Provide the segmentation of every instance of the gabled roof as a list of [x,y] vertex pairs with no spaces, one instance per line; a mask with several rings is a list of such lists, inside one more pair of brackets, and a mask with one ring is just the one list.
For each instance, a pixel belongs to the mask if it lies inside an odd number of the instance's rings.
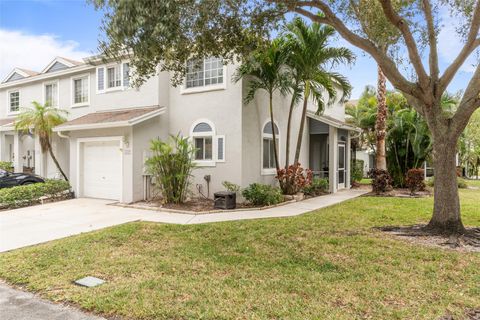
[[77,61],[57,56],[57,57],[50,62],[42,71],[41,73],[44,73],[56,71],[65,69],[84,64],[84,63]]
[[38,75],[39,73],[34,71],[21,68],[14,68],[4,79],[2,82],[2,83],[10,81],[13,81],[29,77],[31,76]]
[[55,127],[53,131],[57,132],[62,131],[84,130],[91,129],[96,129],[118,127],[132,126],[161,114],[165,111],[165,107],[153,106],[148,107],[125,109],[109,111],[103,111],[91,113],[85,115],[67,122],[59,126]]
[[334,127],[351,131],[355,131],[359,132],[362,130],[345,122],[337,119],[326,115],[319,115],[311,111],[307,111],[307,116],[311,118],[319,121]]

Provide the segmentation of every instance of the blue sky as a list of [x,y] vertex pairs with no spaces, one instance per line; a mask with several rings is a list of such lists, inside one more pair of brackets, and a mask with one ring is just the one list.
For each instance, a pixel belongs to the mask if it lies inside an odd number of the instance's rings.
[[[83,0],[0,0],[0,79],[4,78],[15,66],[40,71],[56,56],[78,59],[95,53],[100,33],[101,14]],[[377,70],[375,62],[357,49],[340,39],[337,45],[348,46],[357,54],[357,61],[353,67],[342,67],[338,71],[348,77],[354,87],[352,98],[358,98],[365,85],[376,85]],[[450,24],[451,19],[446,13],[444,16],[446,28],[442,31],[439,46],[441,64],[443,68],[453,60],[461,45],[460,41],[454,31],[454,24]],[[450,87],[450,91],[455,92],[464,88],[472,75],[474,61],[475,57],[472,56],[469,62],[462,69]]]

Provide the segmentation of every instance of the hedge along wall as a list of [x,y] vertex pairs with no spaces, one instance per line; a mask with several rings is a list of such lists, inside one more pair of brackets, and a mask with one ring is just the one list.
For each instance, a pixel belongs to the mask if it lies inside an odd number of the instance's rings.
[[8,188],[0,189],[0,208],[3,209],[22,207],[40,203],[44,198],[55,200],[70,198],[70,185],[67,181],[61,180],[48,180],[44,183],[38,183]]

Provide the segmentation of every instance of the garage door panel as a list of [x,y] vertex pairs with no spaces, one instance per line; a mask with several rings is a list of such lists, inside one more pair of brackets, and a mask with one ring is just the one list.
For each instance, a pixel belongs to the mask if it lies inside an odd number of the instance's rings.
[[84,196],[89,197],[109,199],[120,200],[121,196],[122,177],[121,154],[118,141],[100,141],[98,142],[88,142],[84,143],[83,156],[83,192]]

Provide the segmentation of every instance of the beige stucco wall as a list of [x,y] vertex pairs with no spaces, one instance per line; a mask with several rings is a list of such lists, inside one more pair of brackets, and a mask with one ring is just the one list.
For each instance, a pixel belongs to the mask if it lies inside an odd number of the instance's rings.
[[174,134],[180,133],[184,136],[189,136],[194,122],[200,119],[206,119],[212,122],[215,127],[216,135],[225,135],[225,162],[217,162],[214,167],[204,167],[200,166],[194,170],[194,177],[192,183],[193,196],[199,196],[195,185],[201,185],[205,196],[207,192],[207,185],[204,179],[205,175],[211,175],[210,196],[213,196],[213,192],[223,190],[222,182],[226,180],[238,184],[242,184],[242,100],[241,83],[233,83],[231,79],[236,67],[230,64],[226,69],[226,89],[185,94],[181,86],[177,87],[170,87],[169,112],[169,133]]

